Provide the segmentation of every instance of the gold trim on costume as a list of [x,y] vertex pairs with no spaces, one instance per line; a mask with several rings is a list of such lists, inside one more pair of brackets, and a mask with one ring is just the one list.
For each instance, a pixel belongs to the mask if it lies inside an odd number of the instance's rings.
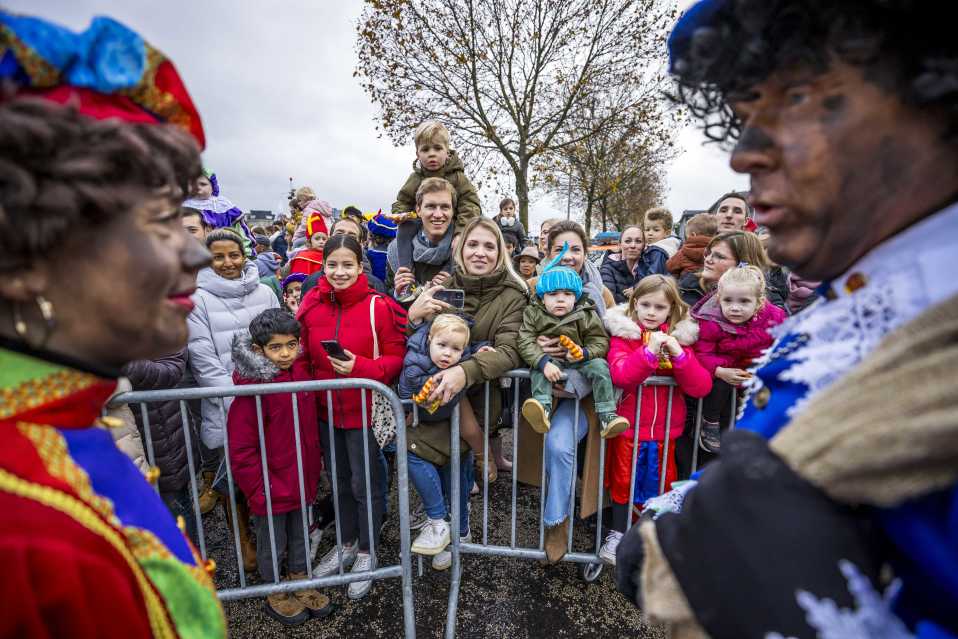
[[70,495],[56,489],[27,481],[0,468],[0,490],[27,499],[31,499],[68,516],[107,541],[123,558],[134,575],[142,594],[150,625],[154,637],[176,639],[177,635],[165,606],[156,590],[119,532],[105,523],[91,507]]

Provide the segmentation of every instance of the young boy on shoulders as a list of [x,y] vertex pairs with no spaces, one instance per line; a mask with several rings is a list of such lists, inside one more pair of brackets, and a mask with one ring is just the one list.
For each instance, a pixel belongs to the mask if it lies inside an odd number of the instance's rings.
[[[473,220],[481,216],[481,208],[477,190],[465,174],[462,162],[454,150],[450,149],[450,133],[443,124],[435,121],[426,121],[417,128],[414,135],[416,154],[412,172],[399,192],[390,213],[384,216],[399,225],[396,238],[398,258],[398,267],[412,269],[413,255],[413,240],[421,227],[416,211],[416,193],[423,180],[430,177],[442,177],[452,184],[456,192],[454,216],[454,238]],[[408,291],[401,302],[412,297],[416,291]],[[441,270],[452,273],[451,259],[450,264]]]
[[687,273],[701,271],[704,265],[704,252],[708,244],[717,232],[717,222],[715,216],[704,213],[700,213],[691,218],[686,225],[686,237],[685,241],[676,253],[667,261],[666,266],[668,272],[677,278]]

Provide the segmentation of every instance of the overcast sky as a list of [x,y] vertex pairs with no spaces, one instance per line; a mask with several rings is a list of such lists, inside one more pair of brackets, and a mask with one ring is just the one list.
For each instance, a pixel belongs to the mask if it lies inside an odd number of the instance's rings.
[[[365,210],[388,208],[409,172],[415,155],[412,143],[398,149],[375,132],[375,108],[352,75],[355,65],[355,26],[363,4],[358,0],[206,1],[0,0],[8,10],[39,15],[80,31],[94,15],[108,14],[133,28],[174,61],[201,114],[208,142],[203,162],[218,174],[223,193],[243,209],[285,209],[290,176],[297,186],[307,184],[337,208],[353,203]],[[668,205],[675,213],[688,208],[705,208],[723,191],[747,187],[747,180],[728,169],[726,155],[711,146],[702,147],[703,136],[691,127],[680,135],[681,155],[668,169]],[[547,217],[566,211],[565,203],[542,195],[533,197],[531,232]],[[482,194],[484,207],[497,199],[492,192]]]

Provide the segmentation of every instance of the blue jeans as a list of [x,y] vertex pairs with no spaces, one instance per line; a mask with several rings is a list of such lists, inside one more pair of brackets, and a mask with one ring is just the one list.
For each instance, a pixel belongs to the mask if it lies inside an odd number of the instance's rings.
[[573,467],[578,443],[588,434],[588,421],[580,405],[578,424],[574,424],[575,414],[575,399],[561,399],[550,419],[551,426],[545,437],[545,451],[544,462],[546,473],[546,498],[544,510],[544,522],[547,527],[559,524],[571,514],[569,508],[571,491],[574,484]]
[[[449,497],[451,493],[451,462],[441,469],[412,453],[407,456],[409,476],[421,498],[427,515],[431,519],[445,519],[449,513]],[[464,536],[469,529],[469,501],[473,480],[473,454],[470,452],[462,458],[460,466],[460,536]]]

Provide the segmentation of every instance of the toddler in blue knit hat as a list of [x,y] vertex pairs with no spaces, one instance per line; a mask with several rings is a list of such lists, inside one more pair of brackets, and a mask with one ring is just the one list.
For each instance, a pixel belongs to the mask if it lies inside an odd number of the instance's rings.
[[[593,302],[582,294],[582,279],[573,269],[558,265],[567,249],[567,243],[562,252],[546,266],[536,285],[536,299],[525,309],[518,342],[520,354],[531,368],[532,396],[522,405],[522,414],[536,432],[544,434],[549,430],[552,405],[552,384],[559,381],[564,372],[576,371],[590,384],[595,410],[599,418],[602,438],[612,437],[628,429],[628,421],[616,414],[616,400],[608,366],[605,357],[609,348],[609,338]],[[538,336],[558,337],[568,351],[565,360],[554,359],[545,353],[537,341]]]

